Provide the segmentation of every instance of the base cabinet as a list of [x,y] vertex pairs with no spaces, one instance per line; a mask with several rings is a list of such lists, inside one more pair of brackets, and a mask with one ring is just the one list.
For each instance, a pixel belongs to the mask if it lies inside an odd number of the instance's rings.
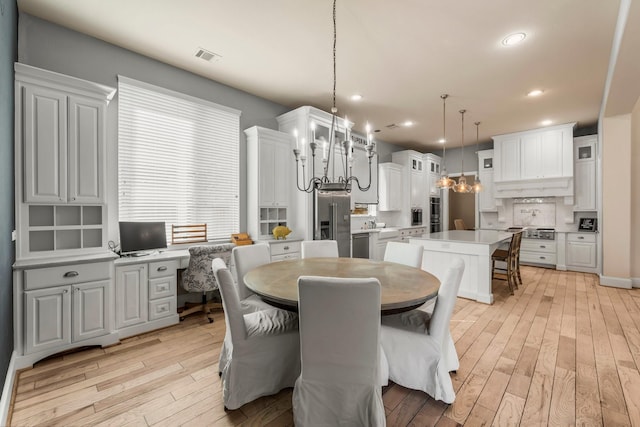
[[[39,354],[43,357],[72,347],[76,344],[86,342],[91,339],[105,336],[111,334],[110,299],[112,285],[110,263],[104,262],[29,269],[19,273],[23,278],[24,290],[23,296],[24,306],[24,337],[23,354]],[[20,330],[20,322],[16,330]]]
[[568,233],[566,247],[566,263],[569,270],[573,267],[594,268],[597,266],[597,243],[594,234],[578,233]]
[[115,297],[116,327],[119,337],[123,338],[178,323],[179,319],[177,312],[177,271],[180,265],[177,259],[152,262],[133,262],[128,260],[116,262],[116,288]]

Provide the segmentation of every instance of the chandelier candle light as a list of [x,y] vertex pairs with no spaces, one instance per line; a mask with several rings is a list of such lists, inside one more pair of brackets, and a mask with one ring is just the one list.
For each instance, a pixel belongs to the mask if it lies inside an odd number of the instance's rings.
[[[344,116],[344,130],[345,140],[340,143],[336,140],[336,134],[339,130],[338,125],[336,101],[336,42],[337,38],[336,23],[336,0],[333,0],[333,79],[332,106],[331,110],[332,118],[328,141],[324,140],[322,150],[323,176],[315,177],[315,158],[317,146],[315,135],[315,123],[311,123],[311,140],[309,144],[311,151],[311,177],[307,184],[305,173],[305,169],[307,157],[305,139],[302,138],[303,155],[298,142],[298,131],[294,129],[294,135],[296,139],[296,147],[293,151],[296,163],[296,185],[299,190],[310,193],[316,190],[325,191],[345,191],[350,192],[353,181],[361,192],[368,191],[371,185],[372,178],[372,158],[374,154],[374,144],[371,133],[371,129],[368,123],[366,127],[367,139],[365,149],[368,160],[368,168],[369,182],[365,187],[361,186],[357,177],[352,175],[353,157],[353,148],[351,140],[351,133],[348,118]],[[329,167],[335,144],[341,144],[344,156],[342,173],[335,181],[329,178]],[[303,186],[300,185],[298,164],[301,164]],[[335,159],[333,165],[335,170]]]

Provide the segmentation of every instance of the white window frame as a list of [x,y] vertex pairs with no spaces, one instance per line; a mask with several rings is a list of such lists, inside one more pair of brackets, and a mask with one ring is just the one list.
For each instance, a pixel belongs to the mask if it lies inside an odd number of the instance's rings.
[[168,244],[171,239],[171,225],[206,224],[208,241],[229,240],[231,234],[239,231],[239,178],[240,111],[208,101],[122,76],[118,76],[119,93],[118,124],[118,193],[120,221],[166,221]]

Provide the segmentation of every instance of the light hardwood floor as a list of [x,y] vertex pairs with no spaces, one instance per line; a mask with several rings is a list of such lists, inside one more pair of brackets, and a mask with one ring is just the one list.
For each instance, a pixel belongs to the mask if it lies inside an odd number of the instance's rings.
[[[433,400],[425,394],[392,384],[384,389],[383,397],[389,426],[470,425],[528,426],[535,425],[640,425],[640,290],[623,290],[598,286],[595,275],[522,267],[524,285],[511,297],[504,282],[494,281],[496,302],[490,306],[458,298],[451,328],[462,366],[452,377],[457,395],[455,403],[449,406]],[[181,424],[211,426],[223,425],[282,426],[292,425],[291,388],[276,395],[262,398],[230,413],[223,410],[217,367],[220,344],[224,335],[224,316],[218,312],[212,325],[201,316],[193,315],[177,326],[124,340],[121,344],[106,349],[94,348],[48,359],[19,374],[11,416],[11,426],[48,425],[133,425],[176,426]]]

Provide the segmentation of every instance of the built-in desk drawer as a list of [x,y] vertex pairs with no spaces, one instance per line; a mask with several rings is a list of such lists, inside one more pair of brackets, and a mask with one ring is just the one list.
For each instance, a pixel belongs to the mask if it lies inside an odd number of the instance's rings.
[[97,262],[95,263],[73,264],[51,267],[28,269],[24,271],[24,286],[25,290],[41,289],[56,286],[90,282],[110,279],[111,275],[111,262]]
[[177,310],[176,305],[176,297],[169,297],[150,301],[149,302],[149,321],[155,320],[175,314]]
[[164,261],[152,262],[149,265],[149,278],[154,278],[163,277],[171,275],[175,277],[176,276],[176,272],[180,265],[180,261],[176,259],[172,260],[168,260]]
[[177,279],[174,269],[174,274],[170,276],[164,277],[159,278],[149,279],[149,300],[152,300],[176,295]]
[[568,233],[567,236],[567,241],[572,242],[596,243],[596,235],[592,233]]

